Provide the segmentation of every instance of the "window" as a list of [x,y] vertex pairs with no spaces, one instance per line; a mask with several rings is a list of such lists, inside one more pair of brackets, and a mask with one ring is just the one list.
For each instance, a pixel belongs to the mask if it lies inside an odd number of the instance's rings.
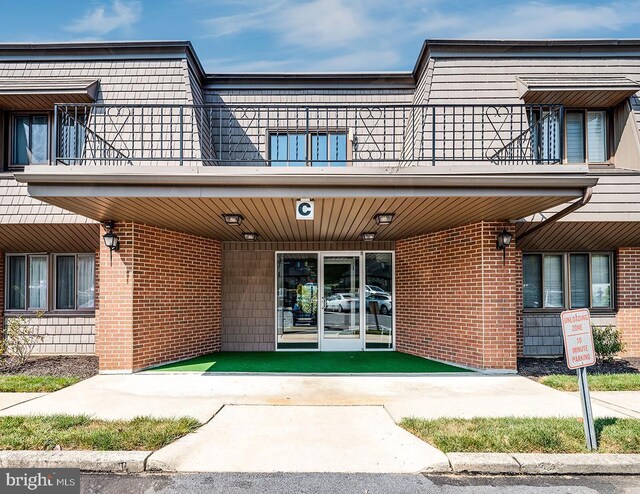
[[63,114],[60,119],[59,126],[58,151],[60,156],[69,158],[71,164],[75,164],[74,158],[82,158],[86,136],[86,119],[84,113],[74,112],[74,115]]
[[94,272],[94,255],[57,255],[55,266],[55,284],[56,288],[55,307],[58,310],[85,310],[94,308],[94,284],[95,279]]
[[567,254],[524,254],[523,259],[523,308],[613,308],[613,303],[611,291],[612,283],[612,253],[569,253]]
[[12,136],[12,157],[11,164],[17,166],[21,166],[37,164],[47,164],[49,160],[49,117],[45,114],[30,114],[28,115],[16,115],[13,117]]
[[606,162],[608,158],[606,133],[606,112],[600,110],[596,111],[568,111],[566,117],[566,155],[568,163],[601,163]]
[[347,133],[333,132],[317,132],[308,134],[300,133],[275,133],[270,135],[269,144],[269,159],[272,166],[346,166],[347,156]]
[[7,310],[42,310],[47,308],[48,278],[47,274],[48,260],[47,256],[43,255],[9,255],[7,258],[7,294],[6,298]]
[[50,276],[50,256],[45,254],[8,254],[6,258],[6,290],[5,301],[7,310],[46,310],[50,309],[48,285],[51,278],[55,300],[53,307],[57,310],[90,310],[94,308],[95,263],[94,254],[62,254],[52,256],[54,271],[54,275]]

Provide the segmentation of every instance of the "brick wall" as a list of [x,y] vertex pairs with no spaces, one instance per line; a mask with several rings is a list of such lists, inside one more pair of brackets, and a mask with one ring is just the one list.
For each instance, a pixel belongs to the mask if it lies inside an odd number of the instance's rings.
[[133,223],[118,223],[116,228],[120,244],[120,250],[114,253],[111,261],[109,251],[101,241],[100,246],[99,260],[100,292],[98,297],[100,310],[96,313],[96,353],[99,357],[100,370],[121,371],[131,371],[133,367],[133,276],[134,272]]
[[495,248],[495,235],[505,228],[513,234],[513,225],[483,222],[401,240],[396,243],[396,341],[398,350],[417,355],[466,365],[478,368],[515,370],[516,366],[517,344],[516,328],[517,298],[517,256],[513,246],[507,250],[505,265],[501,252]]
[[136,370],[164,362],[191,357],[220,350],[221,304],[221,245],[218,241],[144,225],[129,223],[118,223],[114,229],[120,240],[120,251],[113,254],[113,265],[110,265],[108,249],[101,244],[100,259],[100,302],[96,333],[96,351],[100,358],[100,368],[104,371],[125,371]]
[[4,315],[4,297],[5,277],[4,273],[5,255],[0,249],[0,315]]
[[[516,319],[516,330],[517,352],[517,356],[520,357],[524,355],[524,330],[523,307],[523,294],[522,290],[523,282],[523,273],[522,269],[523,257],[522,251],[516,250],[514,254],[515,256],[516,284],[516,302],[517,306]],[[516,243],[517,239],[513,239],[512,244]]]
[[623,338],[627,346],[625,356],[640,356],[640,248],[620,248],[617,253],[617,305],[618,309],[617,318],[618,326],[622,332]]

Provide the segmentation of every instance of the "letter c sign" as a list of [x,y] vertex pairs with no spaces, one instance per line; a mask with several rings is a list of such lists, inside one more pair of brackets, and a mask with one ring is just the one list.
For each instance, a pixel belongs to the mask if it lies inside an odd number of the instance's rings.
[[296,220],[314,220],[314,204],[313,200],[309,199],[301,199],[296,202]]

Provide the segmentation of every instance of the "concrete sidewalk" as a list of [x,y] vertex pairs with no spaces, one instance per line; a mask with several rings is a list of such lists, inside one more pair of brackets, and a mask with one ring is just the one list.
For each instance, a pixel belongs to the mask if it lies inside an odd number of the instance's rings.
[[[131,375],[99,375],[62,390],[2,409],[0,415],[43,414],[87,414],[106,419],[128,419],[142,415],[161,417],[192,416],[206,424],[195,433],[186,436],[148,457],[149,468],[178,471],[392,472],[403,473],[448,468],[448,462],[442,453],[403,430],[394,423],[408,416],[431,418],[444,417],[494,417],[507,416],[530,417],[581,416],[580,400],[575,394],[558,391],[517,375],[490,376],[478,374],[448,376],[339,376],[143,374]],[[594,402],[594,414],[599,417],[629,417],[628,411],[611,409],[606,401]]]
[[199,430],[152,454],[147,461],[148,470],[192,472],[315,472],[414,473],[433,470],[442,471],[450,466],[445,454],[397,426],[382,406],[224,406],[214,419]]
[[640,418],[640,391],[602,391],[598,392],[590,392],[593,403],[601,405],[633,418]]
[[0,410],[11,407],[17,404],[25,402],[45,395],[47,393],[27,393],[5,392],[0,392]]
[[[556,416],[581,416],[580,400],[575,394],[558,391],[517,375],[493,375],[470,374],[451,376],[332,376],[216,375],[143,373],[131,375],[99,375],[64,389],[0,411],[0,415],[27,414],[84,413],[107,419],[126,419],[141,415],[161,417],[191,416],[205,422],[224,405],[306,405],[310,406],[373,405],[384,406],[396,422],[407,416],[431,418],[443,417]],[[595,416],[625,417],[629,415],[609,408],[602,402],[593,404]]]

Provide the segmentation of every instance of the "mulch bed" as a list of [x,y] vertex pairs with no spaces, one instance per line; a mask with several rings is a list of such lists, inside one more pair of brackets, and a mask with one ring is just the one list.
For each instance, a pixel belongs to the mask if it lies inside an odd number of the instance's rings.
[[55,356],[37,356],[33,357],[26,363],[24,367],[16,371],[0,371],[0,375],[22,375],[41,376],[45,375],[61,377],[76,377],[84,379],[94,376],[98,373],[98,358],[95,356],[65,356],[57,355]]
[[[518,358],[518,373],[524,376],[534,378],[554,374],[558,374],[575,375],[577,371],[568,369],[564,358]],[[640,373],[640,358],[621,358],[608,362],[598,363],[588,368],[588,374],[607,374],[636,373]]]

